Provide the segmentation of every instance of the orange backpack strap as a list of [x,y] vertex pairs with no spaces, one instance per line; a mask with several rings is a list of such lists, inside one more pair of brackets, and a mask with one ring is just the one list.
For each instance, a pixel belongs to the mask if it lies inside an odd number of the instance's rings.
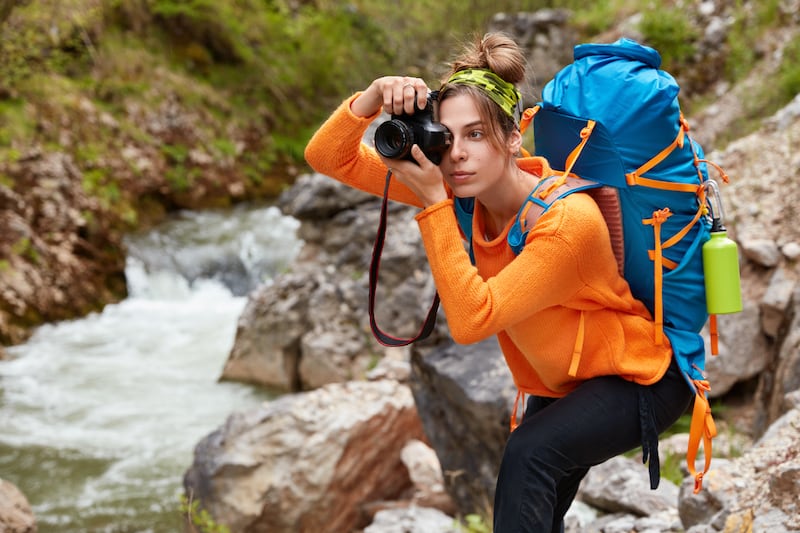
[[[692,380],[696,391],[690,429],[687,453],[687,468],[689,473],[695,480],[694,491],[696,495],[702,488],[703,477],[708,472],[712,457],[712,440],[717,434],[716,428],[706,394],[711,389],[707,380]],[[696,472],[695,463],[701,440],[703,444],[704,456],[704,468],[702,472]]]
[[527,108],[522,114],[519,125],[520,133],[524,134],[536,114],[540,108],[538,105],[531,108]]
[[[520,133],[524,134],[527,129],[532,121],[534,117],[541,107],[535,105],[534,107],[525,109],[525,110],[522,114],[519,125]],[[520,152],[523,157],[530,157],[531,153],[523,147],[521,147]]]
[[668,157],[674,149],[683,147],[686,136],[690,126],[681,113],[679,117],[679,125],[678,132],[673,142],[633,172],[626,174],[626,180],[629,185],[646,185],[652,187],[673,190],[681,190],[685,184],[645,179],[641,177]]
[[711,355],[715,356],[719,354],[719,334],[717,316],[716,314],[710,314],[709,317],[709,327],[710,345],[710,349]]
[[668,207],[654,212],[652,218],[643,220],[643,224],[653,225],[654,229],[654,240],[655,244],[654,257],[654,273],[655,295],[654,307],[655,335],[655,342],[658,346],[663,344],[663,264],[661,233],[661,226],[672,214]]

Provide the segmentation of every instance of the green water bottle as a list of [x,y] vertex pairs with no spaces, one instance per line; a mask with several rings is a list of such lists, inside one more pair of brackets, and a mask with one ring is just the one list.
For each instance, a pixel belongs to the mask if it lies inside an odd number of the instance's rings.
[[709,314],[728,314],[742,311],[741,284],[740,279],[738,247],[735,241],[727,237],[726,229],[722,222],[722,208],[715,182],[710,181],[711,187],[715,191],[719,206],[713,211],[711,237],[702,247],[703,265],[705,284],[707,310]]

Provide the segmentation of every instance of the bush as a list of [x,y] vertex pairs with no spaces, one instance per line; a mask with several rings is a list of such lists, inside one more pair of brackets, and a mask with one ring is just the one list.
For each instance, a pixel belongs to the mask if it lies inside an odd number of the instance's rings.
[[697,32],[693,27],[686,12],[682,9],[666,7],[658,7],[644,11],[639,28],[646,43],[659,51],[662,57],[664,70],[671,71],[677,70],[677,65],[685,63],[695,54],[695,43],[698,37]]

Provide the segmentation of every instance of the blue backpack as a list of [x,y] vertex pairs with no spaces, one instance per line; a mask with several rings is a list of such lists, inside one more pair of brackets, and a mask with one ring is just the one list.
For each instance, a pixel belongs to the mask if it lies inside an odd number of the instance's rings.
[[[574,47],[574,62],[561,70],[543,89],[542,101],[524,113],[520,128],[524,130],[533,120],[535,153],[546,158],[557,173],[540,181],[520,210],[508,236],[508,243],[517,254],[522,250],[528,231],[552,204],[567,195],[579,191],[591,193],[606,219],[620,270],[634,295],[648,307],[656,323],[656,344],[668,338],[677,361],[695,398],[687,457],[688,469],[695,479],[695,492],[699,491],[711,460],[711,438],[717,434],[706,395],[710,387],[704,375],[705,347],[700,331],[708,320],[701,246],[710,238],[710,226],[707,164],[700,146],[688,136],[689,127],[680,110],[678,99],[679,87],[673,77],[659,68],[662,60],[657,51],[625,38],[611,44],[584,44]],[[470,243],[474,200],[456,198],[456,212],[462,230]],[[694,465],[701,438],[704,446],[705,470],[696,473]],[[716,320],[711,317],[712,353],[716,353]],[[725,182],[728,177],[714,164]]]

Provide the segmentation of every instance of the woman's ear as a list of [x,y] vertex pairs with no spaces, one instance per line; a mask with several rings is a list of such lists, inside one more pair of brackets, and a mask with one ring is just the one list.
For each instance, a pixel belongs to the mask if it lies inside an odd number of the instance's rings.
[[510,135],[508,141],[508,150],[511,155],[515,155],[519,154],[522,143],[522,136],[521,132],[516,128]]

